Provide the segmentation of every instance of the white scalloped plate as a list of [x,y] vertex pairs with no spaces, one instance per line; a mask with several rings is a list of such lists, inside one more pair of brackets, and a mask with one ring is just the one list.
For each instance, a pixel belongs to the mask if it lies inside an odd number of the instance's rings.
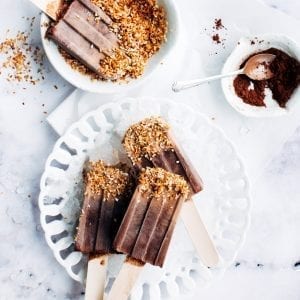
[[[242,164],[236,152],[230,142],[225,138],[224,134],[203,116],[184,104],[176,103],[166,99],[148,98],[126,98],[117,102],[104,105],[86,115],[78,122],[72,125],[63,137],[59,139],[47,160],[44,174],[41,179],[41,191],[39,199],[39,204],[41,212],[41,222],[47,242],[60,264],[64,266],[71,277],[77,281],[84,282],[85,274],[86,258],[79,252],[75,252],[73,248],[73,238],[77,219],[80,211],[82,186],[81,175],[83,164],[86,159],[103,159],[110,164],[125,158],[120,142],[126,129],[133,123],[152,115],[160,115],[169,122],[177,139],[194,165],[199,171],[204,182],[204,191],[194,197],[200,214],[213,238],[221,257],[221,263],[217,268],[209,269],[204,266],[198,258],[181,222],[178,222],[164,267],[158,268],[147,264],[131,296],[131,299],[141,299],[147,294],[149,298],[155,300],[167,296],[173,298],[183,293],[192,293],[196,284],[205,286],[215,278],[223,274],[225,270],[234,260],[244,240],[249,223],[250,203],[248,181]],[[108,285],[117,273],[123,258],[123,255],[113,255],[110,260],[108,276]]]

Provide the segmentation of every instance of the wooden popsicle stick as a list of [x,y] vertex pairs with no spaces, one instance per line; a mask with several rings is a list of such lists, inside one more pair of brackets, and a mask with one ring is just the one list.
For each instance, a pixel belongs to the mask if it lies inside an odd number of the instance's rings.
[[51,18],[54,20],[58,19],[57,18],[57,15],[59,10],[62,5],[63,0],[29,0],[39,8]]
[[219,260],[219,256],[212,240],[198,212],[193,200],[187,200],[183,205],[181,211],[181,217],[193,243],[196,250],[203,264],[209,267],[214,267],[218,264]]
[[108,261],[108,255],[103,255],[99,256],[96,256],[89,259],[88,265],[88,269],[86,283],[85,300],[103,300],[106,278],[106,273]]
[[132,259],[127,259],[122,266],[122,267],[114,282],[110,291],[105,300],[126,300],[129,298],[131,291],[135,284],[140,274],[143,269],[144,264],[139,263]]

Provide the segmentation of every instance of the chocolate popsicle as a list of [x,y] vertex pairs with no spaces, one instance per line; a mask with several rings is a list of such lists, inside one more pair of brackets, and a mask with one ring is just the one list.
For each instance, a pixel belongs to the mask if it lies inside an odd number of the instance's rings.
[[83,253],[104,254],[112,253],[112,242],[128,205],[130,198],[130,193],[131,187],[130,176],[126,171],[125,165],[113,166],[106,166],[102,160],[97,162],[89,163],[88,169],[84,171],[84,176],[85,188],[83,205],[82,210],[82,214],[80,215],[78,228],[75,240],[75,248]]
[[74,0],[65,11],[61,19],[54,25],[50,26],[47,32],[47,36],[58,44],[62,48],[72,56],[76,58],[88,68],[102,77],[100,62],[106,55],[112,55],[113,51],[118,45],[118,38],[108,27],[113,21],[97,6],[89,0]]
[[94,163],[90,163],[84,173],[85,188],[83,205],[75,240],[75,249],[89,255],[89,259],[86,290],[86,299],[102,299],[104,292],[104,287],[108,255],[114,252],[112,246],[113,240],[118,229],[130,200],[132,187],[131,178],[124,165],[110,166],[105,165],[102,160]]
[[127,259],[124,264],[112,287],[107,300],[118,299],[118,300],[127,299],[134,284],[144,264],[147,263],[162,267],[164,262],[171,239],[182,205],[188,198],[190,191],[187,182],[180,176],[166,171],[160,168],[147,168],[140,173],[136,188],[124,217],[114,241],[114,247],[116,251],[127,254]]
[[194,168],[185,156],[179,146],[175,141],[171,134],[169,125],[162,119],[158,117],[151,117],[131,126],[127,131],[123,140],[123,144],[127,154],[130,158],[135,168],[139,170],[147,166],[162,168],[170,172],[180,175],[189,183],[192,193],[197,193],[201,191],[203,185],[200,177]]
[[177,219],[181,207],[184,201],[187,200],[189,193],[189,188],[187,183],[182,177],[166,171],[160,168],[147,168],[139,175],[138,184],[114,241],[114,247],[116,251],[127,254],[131,257],[144,263],[150,263],[162,267],[171,238]]
[[[202,181],[199,175],[174,139],[170,130],[170,126],[160,117],[151,117],[145,119],[138,123],[131,126],[127,131],[124,137],[123,142],[124,147],[127,154],[131,160],[135,169],[139,171],[146,167],[159,167],[171,172],[182,176],[188,183],[190,187],[190,196],[201,191],[203,186]],[[181,211],[181,217],[189,234],[197,252],[205,265],[211,267],[216,266],[219,260],[218,254],[212,241],[200,217],[193,200],[189,196],[189,200],[185,202]]]

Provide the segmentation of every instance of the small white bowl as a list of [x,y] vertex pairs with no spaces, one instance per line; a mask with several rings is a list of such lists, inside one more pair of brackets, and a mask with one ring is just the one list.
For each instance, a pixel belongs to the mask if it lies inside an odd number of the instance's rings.
[[[279,49],[300,61],[300,49],[299,45],[289,37],[281,35],[268,34],[266,35],[257,35],[250,37],[244,37],[239,40],[238,44],[226,61],[221,74],[225,74],[239,69],[241,64],[251,55],[258,52],[266,50],[273,47]],[[255,106],[245,103],[236,93],[233,84],[235,77],[222,78],[222,88],[226,98],[233,108],[244,115],[254,117],[268,117],[284,115],[292,110],[296,105],[300,105],[300,91],[299,87],[296,89],[287,103],[285,108],[280,107],[276,101],[272,97],[270,89],[266,89],[266,96],[264,101],[267,106]],[[250,41],[254,41],[254,43]]]
[[160,0],[157,2],[165,8],[167,15],[168,26],[167,41],[163,43],[160,50],[150,59],[142,76],[137,79],[132,79],[127,83],[122,83],[107,81],[92,80],[89,76],[83,74],[71,68],[71,67],[64,59],[60,53],[56,44],[52,41],[46,38],[45,36],[48,26],[44,26],[49,22],[49,18],[44,14],[41,15],[40,30],[41,30],[42,42],[45,52],[49,60],[58,73],[71,84],[83,90],[96,93],[108,94],[125,92],[132,88],[137,86],[145,80],[160,66],[162,62],[165,62],[167,58],[177,43],[179,34],[179,24],[178,11],[173,0]]

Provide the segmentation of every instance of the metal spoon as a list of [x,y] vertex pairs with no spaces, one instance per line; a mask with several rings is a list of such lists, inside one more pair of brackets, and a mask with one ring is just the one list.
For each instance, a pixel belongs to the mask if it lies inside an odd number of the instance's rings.
[[208,82],[226,77],[228,77],[243,74],[254,80],[266,80],[272,78],[274,75],[269,67],[272,62],[276,56],[272,54],[258,54],[253,56],[247,61],[245,65],[242,69],[225,74],[213,76],[201,79],[197,79],[185,81],[177,81],[173,83],[172,88],[173,92],[178,92],[182,90],[194,87]]

